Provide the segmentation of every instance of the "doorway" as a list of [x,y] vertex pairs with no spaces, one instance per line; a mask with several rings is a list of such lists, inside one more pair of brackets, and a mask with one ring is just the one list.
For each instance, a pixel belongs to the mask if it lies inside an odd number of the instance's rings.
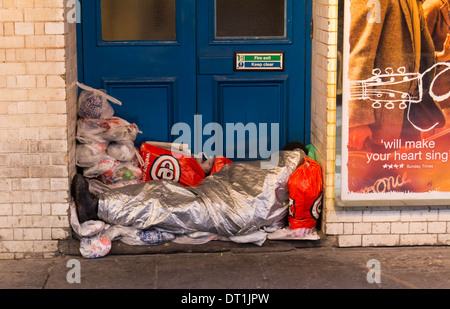
[[[233,147],[235,156],[230,159],[241,159],[239,149],[245,148],[245,157],[249,156],[252,139],[257,139],[256,143],[265,142],[270,150],[278,150],[291,140],[309,144],[310,124],[311,16],[312,0],[85,0],[82,4],[82,22],[78,27],[79,82],[98,89],[105,89],[107,93],[123,102],[123,106],[114,105],[115,115],[137,124],[142,133],[138,136],[137,145],[146,141],[172,142],[178,137],[172,134],[172,129],[176,123],[186,123],[192,130],[191,148],[199,148],[194,143],[194,134],[204,135],[203,140],[208,139],[211,132],[204,132],[205,124],[214,123],[223,128],[223,135],[216,135],[226,147]],[[228,135],[236,132],[226,130],[227,124],[241,124],[247,133],[244,143]],[[257,128],[257,137],[251,134],[251,128]]]

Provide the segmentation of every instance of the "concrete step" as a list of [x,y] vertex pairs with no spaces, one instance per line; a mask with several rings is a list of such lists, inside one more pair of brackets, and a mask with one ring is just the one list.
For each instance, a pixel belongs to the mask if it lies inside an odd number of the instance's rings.
[[[250,253],[258,253],[277,252],[290,251],[300,248],[337,247],[337,241],[336,237],[325,235],[319,231],[320,240],[266,240],[262,246],[258,246],[253,244],[242,244],[225,241],[211,241],[205,244],[198,245],[186,244],[181,244],[170,242],[162,245],[152,246],[135,246],[126,244],[120,241],[114,241],[112,245],[111,250],[108,255],[128,255],[151,254],[197,253],[207,253],[230,252],[237,253],[241,252]],[[81,255],[79,250],[80,242],[76,239],[69,239],[59,241],[59,252],[64,255],[72,255],[76,256]]]

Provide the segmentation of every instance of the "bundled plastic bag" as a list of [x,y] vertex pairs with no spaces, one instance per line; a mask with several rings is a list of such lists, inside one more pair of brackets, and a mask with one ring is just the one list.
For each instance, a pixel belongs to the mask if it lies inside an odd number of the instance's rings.
[[83,169],[82,173],[86,177],[90,179],[96,178],[104,184],[108,186],[118,187],[127,185],[140,183],[142,172],[138,165],[143,163],[138,150],[134,145],[138,133],[141,133],[136,124],[131,124],[127,121],[118,117],[113,117],[114,111],[108,101],[121,105],[121,102],[102,91],[77,83],[83,90],[79,96],[78,113],[81,118],[77,122],[77,132],[76,137],[78,142],[76,152],[76,164]]
[[77,145],[76,150],[76,162],[77,166],[83,167],[85,168],[94,166],[105,157],[108,144],[104,143],[96,142],[98,143],[81,144]]
[[116,166],[120,164],[120,162],[106,155],[102,158],[102,159],[93,166],[92,167],[84,168],[83,171],[83,175],[88,178],[95,178],[105,173],[110,170],[111,170]]
[[91,143],[96,142],[105,143],[127,141],[135,141],[138,133],[140,132],[136,124],[131,124],[125,120],[118,117],[110,117],[112,118],[97,119],[80,118],[77,123],[77,140],[81,143]]
[[112,142],[131,141],[135,141],[139,132],[140,132],[136,124],[132,124],[120,118],[114,117],[116,118],[109,118],[109,129],[105,132],[105,136],[108,141]]
[[107,127],[102,126],[102,121],[97,119],[97,120],[85,118],[80,118],[77,122],[77,132],[76,137],[79,143],[85,144],[94,143],[109,143],[103,136],[104,133],[107,129]]
[[202,168],[196,160],[196,159],[185,153],[167,150],[148,143],[143,143],[140,148],[140,155],[143,160],[143,164],[141,165],[143,182],[147,182],[153,180],[172,180],[184,186],[197,186],[205,177],[205,173]]
[[139,230],[132,227],[117,226],[113,226],[105,232],[109,238],[120,241],[129,245],[149,245],[153,246],[160,245],[166,243],[175,239],[175,235],[167,232],[156,229],[143,230]]
[[78,101],[78,114],[80,117],[97,119],[106,118],[112,117],[114,114],[114,110],[105,97],[101,93],[101,91],[96,92],[86,91],[82,91],[79,96]]
[[147,141],[146,143],[163,149],[171,151],[175,151],[175,152],[184,154],[186,156],[191,156],[191,150],[190,150],[188,145],[186,144],[177,143],[165,142]]
[[103,233],[105,232],[100,232],[100,233],[90,237],[85,237],[80,240],[80,252],[82,256],[89,259],[100,258],[106,256],[110,252],[112,244],[110,239]]
[[123,105],[120,101],[106,94],[104,91],[95,89],[77,82],[77,85],[83,90],[80,94],[78,100],[78,115],[83,118],[101,119],[106,118],[112,117],[114,114],[114,110],[110,104],[109,104],[108,100],[119,105]]
[[310,229],[315,228],[321,214],[323,191],[323,185],[321,167],[317,162],[308,157],[305,157],[305,161],[290,177],[288,183],[290,205],[289,205],[288,221],[291,230],[302,228]]
[[298,228],[291,230],[288,226],[281,229],[279,229],[269,234],[267,238],[270,240],[319,240],[320,238],[315,228]]
[[110,169],[98,176],[98,179],[103,183],[107,185],[112,185],[118,183],[127,182],[135,180],[140,180],[142,177],[142,170],[138,167],[139,166],[131,161],[127,162],[116,164]]
[[136,149],[133,141],[120,141],[118,142],[113,142],[109,144],[106,150],[107,155],[119,161],[131,161],[135,158],[137,150]]
[[77,137],[79,144],[77,145],[76,154],[77,165],[83,168],[83,175],[88,178],[97,178],[106,184],[112,185],[120,182],[124,184],[135,180],[138,184],[143,174],[138,164],[143,164],[142,158],[140,157],[139,152],[134,146],[134,142],[139,132],[137,126],[117,117],[103,119],[95,119],[81,118],[78,120]]

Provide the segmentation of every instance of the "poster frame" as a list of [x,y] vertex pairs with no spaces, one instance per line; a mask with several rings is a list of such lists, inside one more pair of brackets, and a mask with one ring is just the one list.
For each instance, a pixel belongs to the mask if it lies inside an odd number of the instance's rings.
[[[350,48],[350,23],[351,19],[350,10],[350,1],[344,1],[344,11],[343,46],[342,87],[342,131],[341,152],[342,156],[341,165],[341,182],[339,192],[336,192],[336,206],[389,206],[440,205],[444,206],[449,204],[450,198],[450,192],[433,191],[425,192],[397,192],[375,193],[362,193],[350,192],[349,187],[349,172],[347,166],[349,159],[349,151],[347,146],[349,143],[349,108],[348,103],[350,96],[349,64]],[[450,164],[450,159],[447,163]]]

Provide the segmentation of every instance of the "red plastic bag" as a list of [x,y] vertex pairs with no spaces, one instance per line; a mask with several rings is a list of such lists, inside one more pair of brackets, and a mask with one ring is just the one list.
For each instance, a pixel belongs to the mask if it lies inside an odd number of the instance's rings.
[[288,219],[289,225],[291,229],[306,228],[315,228],[322,209],[323,186],[321,166],[317,162],[305,156],[305,161],[290,177],[288,183],[289,195],[290,199]]
[[223,157],[216,157],[214,161],[212,169],[210,173],[211,175],[217,172],[221,171],[221,170],[226,164],[233,163],[233,161],[227,158]]
[[181,153],[168,150],[147,143],[143,143],[140,148],[140,154],[143,159],[144,163],[141,167],[142,171],[142,181],[147,182],[151,180],[172,180],[184,186],[197,186],[205,178],[205,174],[202,168],[196,160],[190,156]]

